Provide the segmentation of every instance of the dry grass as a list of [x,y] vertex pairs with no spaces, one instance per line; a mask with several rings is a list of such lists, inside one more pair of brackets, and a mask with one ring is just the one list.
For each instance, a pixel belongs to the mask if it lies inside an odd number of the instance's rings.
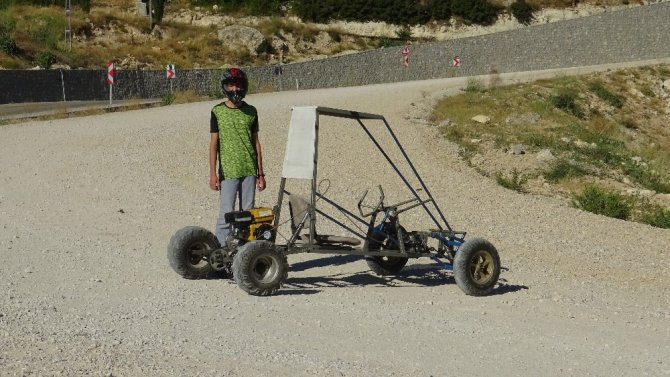
[[135,0],[91,0],[91,8],[111,7],[116,8],[126,8],[135,6]]
[[605,117],[600,115],[596,115],[587,121],[587,127],[593,130],[597,133],[606,135],[610,137],[620,137],[620,132],[618,127],[616,123]]
[[629,3],[633,3],[637,0],[592,0],[588,1],[582,0],[526,0],[527,3],[537,9],[550,8],[562,9],[576,6],[578,4],[589,4],[597,6],[618,6],[625,5]]
[[[625,187],[651,190],[662,193],[670,193],[670,133],[666,131],[670,116],[665,114],[665,105],[658,81],[665,79],[669,64],[635,69],[626,69],[580,77],[558,77],[552,80],[543,80],[528,84],[498,86],[495,73],[488,77],[488,88],[481,82],[469,82],[461,95],[446,98],[437,104],[430,119],[437,125],[448,119],[449,123],[443,130],[444,136],[461,147],[461,156],[485,176],[501,178],[500,172],[518,170],[520,176],[531,177],[540,176],[551,177],[551,189],[540,187],[538,193],[568,197],[594,181],[620,189]],[[518,143],[524,145],[526,152],[531,154],[547,148],[561,163],[542,168],[541,164],[522,165],[527,159],[505,157],[507,148]],[[488,116],[491,120],[487,125],[474,122],[472,118],[480,114]],[[647,88],[647,93],[631,94],[631,88]]]
[[[110,3],[94,3],[90,13],[84,13],[78,8],[73,9],[72,28],[74,37],[72,52],[68,52],[64,43],[63,32],[65,25],[61,7],[44,7],[38,8],[19,6],[9,8],[0,13],[0,23],[12,26],[12,34],[21,52],[20,56],[10,56],[0,53],[0,65],[6,68],[22,69],[30,68],[39,63],[38,58],[41,53],[47,51],[54,56],[56,61],[74,67],[101,67],[109,60],[121,61],[127,57],[132,57],[139,62],[143,62],[139,68],[152,68],[161,67],[168,63],[172,63],[184,68],[193,68],[194,61],[202,66],[215,67],[226,65],[238,65],[255,64],[258,57],[254,57],[247,51],[222,46],[218,40],[215,30],[183,24],[163,24],[159,29],[170,34],[169,38],[158,38],[150,35],[147,19],[136,14],[134,2],[122,1],[114,1]],[[293,22],[291,28],[301,33],[306,38],[312,38],[315,32],[308,28]],[[119,7],[128,7],[129,12],[118,12]]]
[[[41,8],[23,7],[11,7],[0,13],[0,21],[4,18],[18,21],[16,38],[22,52],[17,56],[9,56],[0,52],[0,65],[6,68],[20,69],[30,68],[41,62],[54,61],[75,68],[91,68],[103,66],[107,60],[121,61],[131,55],[141,64],[128,68],[156,68],[172,62],[183,68],[204,67],[218,67],[234,65],[260,65],[276,61],[277,52],[270,52],[257,55],[238,49],[228,49],[217,40],[215,28],[193,26],[184,24],[164,22],[152,32],[149,28],[147,18],[137,15],[136,0],[94,0],[91,5],[91,13],[84,13],[76,6],[73,11],[72,24],[74,36],[73,53],[66,50],[63,41],[64,19],[61,6]],[[387,38],[362,37],[349,34],[337,28],[325,28],[299,22],[286,18],[272,17],[250,21],[267,37],[286,37],[309,45],[320,39],[320,35],[325,31],[331,38],[331,43],[316,43],[308,48],[302,48],[303,43],[297,43],[290,53],[283,56],[284,62],[296,61],[310,55],[332,55],[348,50],[365,50],[382,46],[388,43]],[[574,5],[572,0],[555,0],[551,1],[527,0],[541,8],[562,8]],[[185,8],[195,8],[196,4],[187,0],[172,0],[166,4],[166,14]],[[579,4],[589,4],[601,6],[621,5],[624,1],[604,0],[581,0]],[[507,6],[509,1],[495,0],[496,5]],[[644,92],[651,93],[650,88],[644,88]],[[46,51],[49,55],[40,59]],[[495,82],[488,86],[497,86]]]

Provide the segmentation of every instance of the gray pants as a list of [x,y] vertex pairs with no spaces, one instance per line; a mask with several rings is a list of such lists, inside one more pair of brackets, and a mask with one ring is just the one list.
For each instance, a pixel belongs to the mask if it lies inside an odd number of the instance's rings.
[[225,214],[234,210],[236,200],[239,199],[239,210],[246,210],[254,207],[256,182],[256,176],[252,176],[235,179],[225,179],[220,182],[220,204],[219,217],[216,226],[216,230],[215,234],[221,245],[225,245],[225,241],[230,231],[230,224],[226,223],[224,217]]

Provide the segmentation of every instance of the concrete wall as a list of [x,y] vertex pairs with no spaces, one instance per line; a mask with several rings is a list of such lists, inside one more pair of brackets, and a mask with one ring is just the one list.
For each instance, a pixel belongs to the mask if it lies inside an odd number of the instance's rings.
[[[486,74],[496,71],[500,73],[646,60],[670,57],[670,1],[604,13],[594,16],[528,27],[516,30],[475,37],[412,45],[409,67],[403,67],[400,48],[387,48],[308,62],[283,65],[279,74],[277,66],[245,68],[251,80],[251,91],[277,91],[361,85],[400,81]],[[109,98],[109,90],[105,82],[106,70],[62,70],[28,71],[0,70],[0,103],[76,100],[103,100]],[[143,71],[117,70],[114,88],[114,99],[143,98],[159,98],[167,93],[170,85],[163,71]],[[174,90],[193,90],[202,95],[214,95],[220,92],[218,85],[220,70],[180,70],[177,66],[177,77],[172,83]],[[461,58],[461,68],[451,67],[451,59],[456,56]]]

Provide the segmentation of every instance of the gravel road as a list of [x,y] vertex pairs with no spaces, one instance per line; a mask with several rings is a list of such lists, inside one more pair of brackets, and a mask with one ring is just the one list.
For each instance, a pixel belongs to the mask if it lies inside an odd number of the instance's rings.
[[[172,234],[184,225],[214,226],[218,196],[207,187],[208,113],[214,101],[58,120],[0,126],[0,376],[313,376],[555,376],[670,376],[670,231],[581,212],[556,199],[523,195],[500,187],[459,163],[455,147],[440,138],[436,130],[422,121],[433,100],[464,85],[460,78],[361,87],[251,95],[247,100],[259,108],[268,188],[258,196],[257,204],[270,206],[275,202],[292,106],[317,105],[382,114],[387,118],[454,228],[489,239],[499,250],[504,268],[499,285],[491,296],[477,298],[464,295],[451,275],[428,260],[414,260],[394,279],[373,276],[361,259],[341,256],[291,255],[288,281],[278,296],[263,298],[248,296],[230,280],[188,281],[177,276],[168,266],[165,248]],[[392,171],[381,160],[354,122],[328,118],[321,122],[320,171],[323,192],[353,209],[362,190],[383,184],[391,202],[406,195]],[[432,226],[417,211],[406,215],[409,230]],[[324,220],[318,222],[321,233],[338,232]],[[520,79],[517,74],[503,77],[504,81]]]

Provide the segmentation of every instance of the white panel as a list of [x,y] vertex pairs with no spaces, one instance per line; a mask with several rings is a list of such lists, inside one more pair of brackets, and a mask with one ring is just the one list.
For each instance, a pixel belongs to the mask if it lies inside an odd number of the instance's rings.
[[313,179],[316,128],[317,116],[317,107],[293,107],[283,166],[282,177],[286,178]]

